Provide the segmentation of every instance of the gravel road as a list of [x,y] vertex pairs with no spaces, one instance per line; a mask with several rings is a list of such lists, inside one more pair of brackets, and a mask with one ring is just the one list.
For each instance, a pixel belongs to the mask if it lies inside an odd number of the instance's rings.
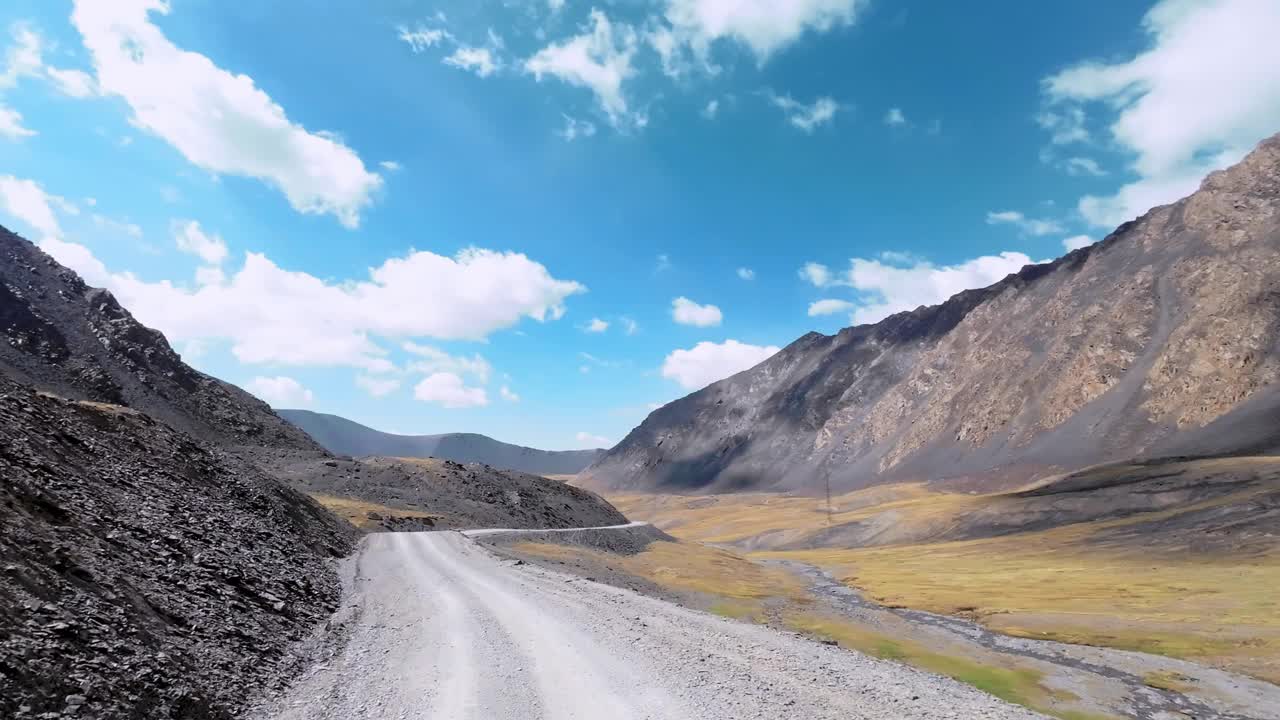
[[500,559],[458,532],[376,534],[365,537],[349,568],[350,582],[344,605],[333,622],[339,645],[330,658],[311,669],[283,696],[264,708],[258,716],[280,719],[420,718],[505,720],[541,718],[686,718],[702,720],[753,718],[929,719],[952,718],[1017,719],[1042,717],[954,681],[762,627],[738,623],[576,577]]

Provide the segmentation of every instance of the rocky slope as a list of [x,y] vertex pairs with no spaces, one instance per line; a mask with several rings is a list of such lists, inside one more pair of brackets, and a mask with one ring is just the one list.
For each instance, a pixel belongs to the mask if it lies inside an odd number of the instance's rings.
[[1028,267],[988,288],[963,292],[940,305],[894,315],[876,324],[848,328],[831,337],[811,332],[763,363],[659,409],[580,476],[590,485],[620,489],[714,490],[753,489],[849,489],[891,480],[947,480],[952,486],[985,489],[1024,481],[1038,475],[1126,457],[1271,451],[1280,446],[1280,397],[1275,386],[1280,364],[1280,136],[1265,141],[1236,167],[1209,175],[1196,194],[1123,225],[1102,241],[1047,264]]
[[504,443],[484,435],[468,433],[410,436],[381,432],[339,416],[297,409],[277,409],[278,414],[306,432],[331,452],[355,457],[376,455],[394,457],[427,458],[432,457],[464,463],[479,463],[515,471],[538,474],[574,474],[586,467],[605,451],[599,449],[560,451],[549,451]]
[[[292,485],[316,495],[358,498],[380,506],[367,511],[382,516],[374,527],[399,530],[482,528],[554,528],[606,526],[628,522],[624,515],[596,494],[561,482],[530,474],[503,470],[479,463],[463,464],[448,460],[369,457],[358,460],[339,458],[272,459],[267,465],[274,474]],[[411,522],[419,513],[426,513],[429,522]]]
[[125,405],[190,434],[228,446],[260,446],[314,452],[322,449],[307,435],[274,414],[266,404],[237,387],[204,374],[185,364],[161,333],[140,324],[118,303],[110,291],[88,287],[76,273],[62,266],[26,240],[0,226],[0,372],[15,380],[71,398]]
[[64,399],[20,385],[0,373],[0,631],[0,713],[1,717],[231,718],[286,667],[288,643],[304,636],[336,607],[340,587],[329,559],[350,552],[356,532],[304,496],[287,488],[248,463],[135,410],[117,405]]

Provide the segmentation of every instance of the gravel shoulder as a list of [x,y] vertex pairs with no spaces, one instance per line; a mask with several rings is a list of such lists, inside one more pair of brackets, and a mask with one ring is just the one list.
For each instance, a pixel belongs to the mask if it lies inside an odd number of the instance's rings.
[[364,538],[351,562],[352,579],[342,607],[333,622],[341,639],[330,658],[305,673],[286,694],[258,710],[252,717],[285,720],[308,718],[695,718],[708,720],[742,718],[1036,718],[1041,716],[991,697],[960,683],[770,629],[726,620],[632,592],[531,565],[502,559],[458,532],[376,534]]

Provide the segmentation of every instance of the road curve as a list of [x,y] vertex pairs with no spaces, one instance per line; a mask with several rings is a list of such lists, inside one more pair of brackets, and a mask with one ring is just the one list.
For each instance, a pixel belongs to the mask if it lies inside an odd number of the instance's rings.
[[1006,720],[1041,717],[950,680],[765,628],[727,620],[587,580],[500,559],[458,532],[373,534],[363,539],[354,561],[354,580],[336,621],[345,640],[337,654],[306,674],[260,715],[278,720],[329,719],[515,720],[589,718],[616,720],[666,719],[813,718],[849,719],[976,718]]

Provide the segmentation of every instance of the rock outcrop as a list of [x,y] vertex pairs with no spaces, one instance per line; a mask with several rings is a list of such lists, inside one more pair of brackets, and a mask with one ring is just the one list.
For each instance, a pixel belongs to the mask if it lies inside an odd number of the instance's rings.
[[1279,136],[1266,140],[1237,166],[1208,176],[1197,193],[1121,226],[1102,241],[1047,264],[1028,266],[991,287],[963,292],[940,305],[897,314],[873,325],[848,328],[831,337],[811,332],[761,364],[657,410],[580,476],[590,485],[620,489],[700,490],[854,488],[892,480],[941,480],[972,488],[994,488],[1089,464],[1138,456],[1259,452],[1280,447],[1280,399],[1275,383],[1280,371],[1280,147]]

